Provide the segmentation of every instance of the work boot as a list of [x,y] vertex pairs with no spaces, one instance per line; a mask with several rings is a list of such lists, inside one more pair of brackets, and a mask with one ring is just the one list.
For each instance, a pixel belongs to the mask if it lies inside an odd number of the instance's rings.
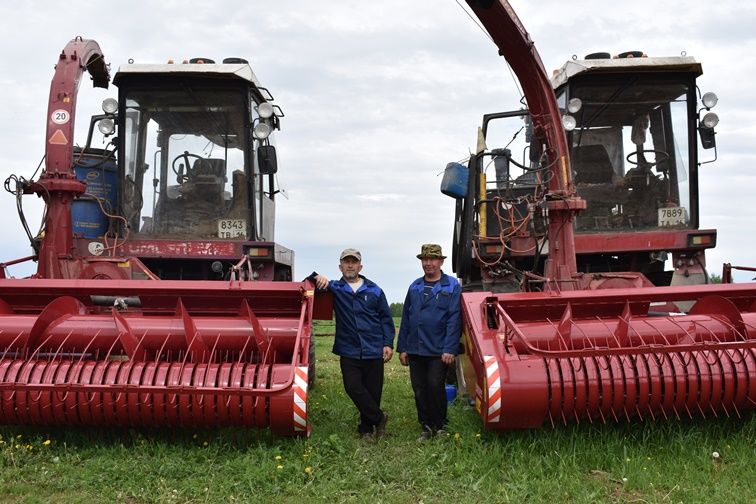
[[389,417],[386,411],[382,411],[383,417],[381,421],[377,424],[375,432],[375,437],[378,438],[382,437],[386,435],[386,425]]
[[430,440],[433,436],[433,431],[428,428],[424,428],[420,435],[417,439],[418,442],[424,442]]

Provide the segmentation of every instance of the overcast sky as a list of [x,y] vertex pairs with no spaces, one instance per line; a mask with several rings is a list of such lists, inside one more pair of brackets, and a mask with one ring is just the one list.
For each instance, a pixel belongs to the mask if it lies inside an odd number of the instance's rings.
[[[3,133],[0,137],[0,178],[13,174],[30,178],[44,153],[47,98],[55,60],[67,41],[76,35],[97,40],[114,71],[131,58],[138,63],[161,63],[169,59],[243,57],[249,59],[261,83],[269,88],[286,114],[278,134],[279,180],[289,198],[278,201],[277,241],[296,251],[295,277],[302,278],[314,269],[331,277],[337,276],[338,253],[347,246],[362,250],[365,275],[382,285],[390,301],[403,301],[407,285],[422,272],[416,256],[422,243],[437,242],[450,252],[454,201],[439,192],[440,174],[447,162],[467,158],[483,113],[518,108],[518,96],[510,74],[495,47],[454,0],[310,1],[118,1],[104,2],[70,0],[66,2],[3,2],[0,8],[0,30],[4,37],[0,98]],[[717,249],[706,254],[710,271],[720,273],[722,261],[756,266],[753,199],[756,182],[756,101],[754,95],[756,68],[756,4],[731,0],[678,2],[637,0],[632,2],[517,0],[511,2],[534,41],[549,72],[575,54],[640,50],[654,56],[693,55],[705,68],[699,83],[702,92],[715,91],[719,95],[718,161],[701,167],[701,227],[719,229]],[[2,261],[31,253],[16,214],[14,197],[4,192],[0,196]],[[94,90],[88,80],[81,85],[78,124],[83,126],[105,96],[116,96],[115,90]],[[40,205],[29,195],[24,202],[33,230],[38,229]]]

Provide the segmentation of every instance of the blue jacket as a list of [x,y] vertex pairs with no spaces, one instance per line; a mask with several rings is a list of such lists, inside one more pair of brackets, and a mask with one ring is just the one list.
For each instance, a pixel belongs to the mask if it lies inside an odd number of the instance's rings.
[[362,359],[383,358],[383,348],[387,346],[393,348],[395,332],[395,327],[385,295],[378,285],[366,278],[360,275],[364,282],[362,286],[355,293],[347,282],[343,279],[330,281],[328,287],[333,294],[336,325],[333,353],[340,356]]
[[422,356],[439,356],[444,353],[456,355],[459,348],[461,325],[460,313],[461,289],[459,283],[455,278],[442,273],[442,277],[432,290],[428,298],[424,299],[424,289],[425,282],[423,277],[416,280],[410,285],[404,304],[397,346],[397,351]]

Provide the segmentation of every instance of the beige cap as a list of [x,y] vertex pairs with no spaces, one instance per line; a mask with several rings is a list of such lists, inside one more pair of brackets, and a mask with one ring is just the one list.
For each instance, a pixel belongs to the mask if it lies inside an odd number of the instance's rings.
[[441,246],[437,244],[423,244],[421,247],[421,253],[417,255],[417,259],[430,258],[435,258],[444,259],[447,257],[443,255]]
[[357,260],[361,262],[361,252],[356,249],[352,248],[348,248],[344,250],[343,250],[340,256],[340,260],[342,260],[346,258],[347,257],[353,257],[357,259]]

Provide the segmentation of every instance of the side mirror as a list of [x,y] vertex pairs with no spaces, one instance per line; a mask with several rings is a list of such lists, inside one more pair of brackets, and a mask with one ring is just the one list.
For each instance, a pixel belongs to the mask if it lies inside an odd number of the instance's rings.
[[264,175],[271,175],[277,173],[277,156],[275,147],[271,145],[263,145],[258,147],[257,152],[257,160],[260,173]]
[[495,170],[497,187],[501,188],[509,186],[510,170],[511,150],[504,148],[502,149],[494,149],[490,152],[494,155],[493,160]]
[[710,149],[716,147],[715,134],[716,134],[714,128],[708,128],[703,126],[699,126],[698,130],[701,143],[703,149]]

